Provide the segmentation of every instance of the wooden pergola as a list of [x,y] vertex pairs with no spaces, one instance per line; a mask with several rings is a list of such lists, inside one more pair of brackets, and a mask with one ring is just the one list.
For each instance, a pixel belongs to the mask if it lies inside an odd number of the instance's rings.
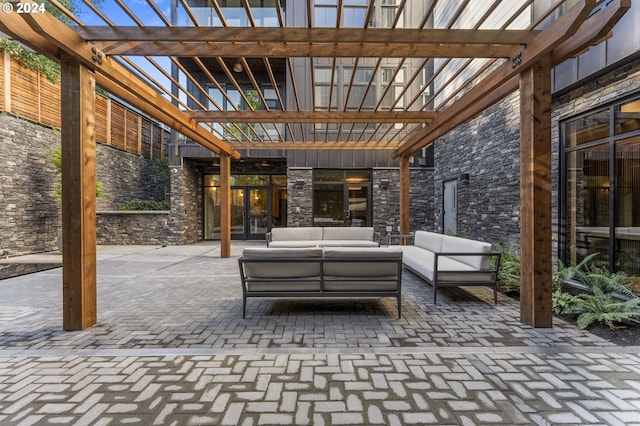
[[[528,12],[534,0],[486,2],[485,10],[470,27],[463,28],[458,21],[472,2],[457,2],[449,23],[437,28],[427,28],[439,0],[433,0],[416,28],[397,27],[407,1],[399,0],[394,23],[388,28],[369,28],[375,0],[369,0],[362,28],[347,28],[340,25],[344,0],[337,0],[337,26],[330,28],[313,26],[313,1],[306,0],[307,26],[287,27],[279,0],[275,0],[278,26],[270,28],[257,26],[249,0],[241,0],[250,26],[230,27],[218,0],[207,2],[221,24],[216,27],[203,26],[187,0],[174,1],[189,25],[177,26],[150,0],[144,13],[136,13],[122,0],[115,0],[113,10],[100,10],[87,0],[83,2],[105,25],[87,26],[55,0],[48,1],[59,9],[63,20],[46,13],[0,13],[0,31],[61,64],[62,73],[63,225],[63,325],[66,330],[86,329],[96,323],[96,232],[94,92],[97,85],[220,156],[221,191],[221,256],[230,257],[230,162],[243,149],[388,149],[400,162],[400,233],[409,232],[409,158],[449,131],[476,116],[514,91],[520,89],[521,237],[521,322],[537,327],[551,327],[552,220],[551,207],[551,68],[605,38],[630,5],[630,0],[616,0],[592,14],[599,1],[582,0],[567,8],[560,0],[527,28],[511,29],[522,14]],[[302,82],[288,81],[298,107],[288,110],[276,83],[273,60],[283,61],[292,76],[293,58],[307,58],[312,69],[316,58],[328,58],[333,78],[339,58],[351,58],[354,69],[366,58],[375,58],[374,75],[383,58],[399,58],[397,73],[405,60],[441,60],[441,70],[455,61],[459,70],[440,82],[428,102],[420,102],[421,92],[409,102],[398,102],[420,78],[420,70],[404,79],[404,88],[390,109],[379,102],[374,109],[349,110],[345,108],[300,109]],[[196,87],[203,89],[191,70],[180,61],[188,57],[216,88],[223,88],[207,64],[215,64],[250,106],[229,65],[229,57],[239,61],[261,98],[261,107],[226,111],[211,98],[212,110],[190,94],[183,84],[157,62],[156,57],[165,57]],[[278,99],[278,109],[269,108],[251,68],[258,64],[266,70]],[[303,123],[337,123],[341,129],[349,129],[347,140],[331,140],[329,136],[303,130]],[[171,82],[168,88],[132,58],[143,58]],[[279,124],[277,139],[263,127],[266,123]],[[374,132],[355,131],[357,123],[375,127]],[[124,14],[130,23],[124,26],[114,18]],[[437,72],[422,87],[434,84]],[[354,86],[353,73],[346,93]],[[210,123],[223,123],[223,129]]]

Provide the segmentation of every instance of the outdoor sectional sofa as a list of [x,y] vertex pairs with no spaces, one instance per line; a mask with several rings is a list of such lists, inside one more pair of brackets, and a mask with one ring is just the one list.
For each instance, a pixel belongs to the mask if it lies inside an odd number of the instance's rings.
[[379,234],[375,232],[373,227],[288,227],[286,228],[273,228],[267,235],[267,246],[271,248],[298,248],[321,247],[379,247]]
[[333,248],[245,248],[239,260],[239,264],[243,293],[243,318],[245,318],[247,298],[254,297],[341,298],[395,297],[397,302],[398,319],[401,315],[401,280],[403,251],[396,247],[382,247],[364,248],[342,247]]
[[497,275],[500,264],[501,253],[491,251],[491,244],[484,242],[430,232],[422,231],[416,231],[414,237],[414,244],[398,246],[403,250],[403,265],[433,285],[433,302],[436,303],[438,287],[453,286],[488,286],[493,288],[494,296],[494,303],[497,304]]

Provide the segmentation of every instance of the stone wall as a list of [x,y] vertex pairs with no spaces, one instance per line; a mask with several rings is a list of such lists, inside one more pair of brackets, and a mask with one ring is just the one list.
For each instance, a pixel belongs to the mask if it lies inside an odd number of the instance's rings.
[[189,160],[185,159],[182,166],[171,166],[171,192],[172,196],[171,211],[169,222],[169,226],[172,231],[168,242],[171,244],[187,244],[202,241],[203,237],[203,198],[202,194],[203,182],[203,176],[198,171],[194,163]]
[[[399,168],[374,168],[372,174],[373,225],[376,231],[386,236],[386,226],[391,225],[393,233],[397,233],[400,222],[400,173]],[[423,230],[430,230],[433,226],[433,170],[422,167],[410,168],[410,231]],[[388,183],[388,188],[380,184],[384,181]]]
[[[7,114],[0,114],[0,163],[2,167],[0,174],[0,250],[5,250],[13,256],[57,250],[57,231],[61,225],[61,206],[54,193],[58,181],[50,157],[59,140],[59,132]],[[97,200],[97,209],[114,209],[124,201],[163,199],[165,190],[158,180],[155,162],[97,143],[96,152],[97,181],[103,182],[105,197]],[[121,235],[122,231],[116,231],[111,222],[109,230],[99,229],[102,223],[98,221],[98,234],[113,233]],[[160,234],[149,239],[149,244],[155,244],[165,238],[166,231],[162,230]],[[160,229],[155,225],[149,225],[149,231],[153,228]]]
[[287,169],[287,226],[292,227],[313,226],[312,222],[313,174],[312,168],[308,167],[302,168],[292,168]]
[[519,146],[519,94],[517,91],[498,104],[486,110],[481,116],[470,122],[462,125],[435,142],[434,197],[434,231],[442,232],[443,226],[443,186],[445,181],[456,179],[463,173],[469,173],[469,183],[458,182],[457,228],[459,235],[482,240],[493,243],[512,241],[519,242],[520,179]]
[[166,192],[170,188],[165,188],[164,181],[169,178],[167,168],[155,161],[124,151],[112,148],[101,144],[97,144],[96,151],[96,159],[97,165],[96,180],[102,183],[105,196],[97,199],[97,210],[116,210],[124,204],[131,201],[145,201],[149,200],[158,201],[165,200]]
[[171,239],[172,231],[169,226],[170,211],[101,211],[97,213],[97,244],[120,245],[144,245],[148,244],[159,245],[167,245]]
[[57,134],[50,129],[6,114],[0,114],[0,163],[2,167],[0,171],[0,250],[7,250],[11,256],[55,250],[57,230],[60,225],[60,206],[54,194],[56,183],[53,166],[49,158],[50,153],[57,141]]

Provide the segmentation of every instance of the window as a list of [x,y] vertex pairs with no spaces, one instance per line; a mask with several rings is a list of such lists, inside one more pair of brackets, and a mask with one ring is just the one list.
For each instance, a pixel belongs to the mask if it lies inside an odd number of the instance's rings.
[[319,27],[335,27],[337,23],[337,0],[316,0],[314,8],[314,26]]
[[382,83],[383,85],[382,90],[386,90],[388,85],[392,86],[386,93],[382,101],[382,107],[385,109],[389,109],[404,110],[404,97],[402,95],[405,78],[405,69],[400,69],[393,79],[396,68],[382,68]]
[[[598,253],[594,261],[612,272],[622,271],[633,277],[640,277],[640,129],[638,122],[640,99],[636,98],[561,123],[564,152],[563,174],[564,178],[564,194],[563,198],[564,226],[562,255],[566,264],[575,265],[591,253]],[[610,125],[611,117],[615,118],[615,126]]]
[[[340,27],[364,28],[369,0],[344,0],[342,9]],[[336,0],[316,0],[314,6],[314,26],[319,27],[335,27],[338,25],[337,18],[338,5]]]
[[[337,73],[334,73],[334,78],[333,83],[331,83],[332,69],[328,67],[326,68],[318,67],[314,69],[314,83],[315,107],[317,110],[321,110],[336,109],[337,107]],[[330,101],[332,105],[328,105]]]
[[[381,11],[381,21],[379,27],[384,28],[392,28],[398,12],[397,0],[382,0]],[[402,11],[395,28],[404,28],[404,11]]]
[[342,25],[344,27],[365,28],[364,27],[367,11],[368,4],[368,0],[344,0],[343,20]]
[[353,76],[353,81],[348,99],[346,101],[346,109],[353,110],[358,110],[362,104],[362,109],[374,109],[376,105],[375,86],[368,87],[373,75],[373,68],[367,67],[359,67],[354,70],[351,68],[344,68],[344,88],[343,92],[345,96],[349,89],[349,85]]

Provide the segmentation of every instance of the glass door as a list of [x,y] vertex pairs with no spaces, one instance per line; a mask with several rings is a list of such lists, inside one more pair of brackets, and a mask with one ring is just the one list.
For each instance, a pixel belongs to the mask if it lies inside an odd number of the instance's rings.
[[246,230],[247,235],[247,239],[259,239],[261,240],[266,238],[266,234],[269,230],[269,217],[271,216],[269,210],[269,191],[265,188],[248,188],[249,197],[247,199],[248,205],[246,209],[249,213],[249,217],[248,226]]
[[243,240],[246,239],[245,202],[245,188],[231,188],[231,239],[239,239]]

